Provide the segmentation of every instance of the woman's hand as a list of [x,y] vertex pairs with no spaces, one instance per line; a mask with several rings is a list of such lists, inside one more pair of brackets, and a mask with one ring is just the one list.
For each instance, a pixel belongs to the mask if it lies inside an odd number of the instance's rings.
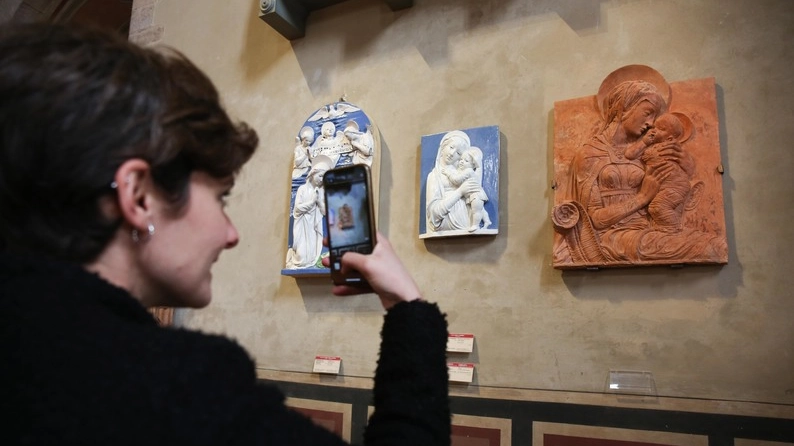
[[[344,285],[333,285],[332,293],[339,296],[361,294],[375,292],[380,297],[383,307],[387,310],[397,303],[404,301],[410,301],[422,298],[419,288],[394,251],[391,244],[382,234],[378,233],[377,240],[373,252],[367,255],[353,252],[346,252],[342,258],[342,274],[348,273],[352,270],[358,271],[365,279],[370,287],[356,287]],[[329,257],[322,260],[324,266],[329,266]]]

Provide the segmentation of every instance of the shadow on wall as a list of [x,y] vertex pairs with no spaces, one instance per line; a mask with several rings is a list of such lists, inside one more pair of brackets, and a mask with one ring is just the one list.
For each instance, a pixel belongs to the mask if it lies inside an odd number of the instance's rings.
[[[365,57],[375,63],[380,59],[390,59],[394,54],[416,49],[429,67],[446,65],[449,55],[449,42],[461,35],[475,31],[480,28],[498,25],[509,26],[510,22],[531,17],[545,20],[556,15],[561,18],[578,34],[591,34],[606,27],[600,4],[607,0],[585,0],[563,4],[554,0],[532,1],[518,0],[486,2],[475,0],[450,0],[416,1],[413,7],[394,12],[385,3],[362,0],[351,0],[312,12],[307,20],[305,37],[289,41],[258,18],[258,1],[253,5],[248,23],[248,37],[240,60],[249,79],[257,79],[271,66],[269,62],[288,53],[291,45],[312,93],[318,97],[327,96],[335,68]],[[353,16],[368,18],[364,20],[352,21]],[[279,42],[266,47],[263,42]],[[399,38],[381,38],[396,34]],[[326,36],[322,39],[313,38],[318,35]]]
[[[247,40],[240,57],[247,79],[254,80],[264,77],[282,57],[296,57],[308,87],[315,97],[334,96],[330,90],[338,67],[347,66],[364,59],[369,67],[408,51],[418,51],[430,68],[446,65],[450,56],[449,42],[466,33],[493,26],[507,26],[530,17],[539,21],[560,18],[577,34],[582,35],[608,31],[601,0],[583,0],[577,3],[548,0],[528,2],[521,0],[490,1],[460,0],[418,0],[412,8],[394,12],[385,3],[363,0],[351,0],[313,12],[309,17],[306,29],[306,37],[289,41],[258,18],[258,4],[252,4],[247,25]],[[564,271],[561,277],[574,296],[586,299],[614,299],[612,285],[618,279],[636,299],[647,299],[648,276],[665,277],[654,284],[654,299],[698,299],[704,295],[734,298],[743,281],[741,264],[737,258],[733,216],[732,193],[734,186],[728,174],[723,90],[718,86],[718,110],[720,122],[720,148],[725,170],[723,191],[730,262],[724,267],[689,266],[668,274],[651,274],[647,268],[638,270]],[[500,236],[496,240],[471,238],[449,239],[441,243],[425,242],[426,249],[434,255],[456,262],[495,260],[481,258],[481,251],[500,252],[505,249],[494,250],[493,243],[505,243],[508,237]],[[388,224],[390,213],[388,196],[392,188],[391,165],[387,141],[381,136],[382,157],[379,221]],[[535,254],[551,250],[552,228],[549,223],[532,237],[530,249]],[[503,215],[510,215],[506,191],[508,169],[502,168],[500,199]],[[681,287],[664,287],[671,277],[676,281],[686,283],[687,296],[680,295]],[[553,152],[553,123],[550,111],[548,131],[549,157]],[[502,165],[509,165],[507,142],[502,134]],[[549,262],[544,262],[542,277],[555,276]],[[499,231],[509,230],[506,219]],[[637,294],[629,291],[636,287]],[[545,196],[553,194],[550,189]]]
[[733,195],[735,184],[730,174],[727,143],[728,139],[727,132],[727,120],[725,112],[725,96],[723,88],[716,83],[716,94],[718,118],[720,125],[719,131],[720,147],[720,157],[722,161],[723,175],[723,197],[724,203],[725,225],[728,244],[728,264],[720,271],[718,285],[719,291],[717,295],[727,297],[736,297],[738,293],[738,288],[744,284],[743,277],[743,269],[736,248]]

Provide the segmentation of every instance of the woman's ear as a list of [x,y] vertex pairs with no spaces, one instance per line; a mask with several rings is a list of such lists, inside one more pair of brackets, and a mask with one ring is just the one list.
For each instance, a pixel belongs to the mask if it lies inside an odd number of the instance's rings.
[[134,229],[145,229],[151,222],[153,208],[154,190],[151,178],[151,169],[149,164],[141,159],[129,159],[118,168],[114,177],[117,192],[119,208],[122,218]]

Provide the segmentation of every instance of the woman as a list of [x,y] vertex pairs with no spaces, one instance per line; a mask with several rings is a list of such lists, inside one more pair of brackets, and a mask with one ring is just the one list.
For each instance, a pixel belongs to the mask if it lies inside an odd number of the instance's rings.
[[326,213],[324,195],[322,184],[324,173],[333,167],[331,159],[324,155],[319,155],[312,160],[311,168],[304,184],[299,187],[296,192],[293,209],[292,244],[287,254],[286,267],[295,269],[304,268],[318,267],[317,263],[322,253],[323,227],[323,219]]
[[[224,201],[237,173],[255,151],[258,139],[252,128],[230,121],[210,80],[183,56],[174,52],[164,54],[132,45],[121,37],[98,31],[40,24],[0,27],[0,318],[0,412],[0,444],[203,444],[338,445],[342,440],[284,406],[284,397],[277,389],[257,383],[253,360],[238,344],[224,337],[158,326],[145,307],[164,305],[201,308],[211,300],[211,267],[222,251],[238,244],[239,235],[224,211]],[[450,424],[445,357],[446,322],[436,306],[422,301],[417,287],[383,236],[371,255],[345,254],[342,267],[361,271],[387,311],[382,332],[381,356],[375,376],[375,412],[365,433],[365,444],[450,444]],[[342,296],[362,291],[336,286],[331,291]]]
[[606,261],[637,260],[638,238],[648,226],[647,216],[641,211],[655,195],[659,187],[657,179],[661,172],[649,171],[647,177],[641,161],[628,159],[623,155],[626,147],[639,139],[646,130],[652,127],[655,118],[666,105],[663,99],[652,84],[642,81],[625,81],[616,86],[608,95],[604,105],[604,119],[601,130],[597,135],[583,145],[576,154],[571,165],[571,199],[584,207],[601,242],[601,249]]
[[427,176],[426,187],[426,207],[427,233],[458,230],[467,230],[471,226],[468,209],[463,197],[479,192],[481,185],[472,177],[456,187],[444,173],[445,170],[454,171],[461,156],[464,152],[470,149],[471,143],[467,134],[458,130],[447,132],[441,139],[434,167]]

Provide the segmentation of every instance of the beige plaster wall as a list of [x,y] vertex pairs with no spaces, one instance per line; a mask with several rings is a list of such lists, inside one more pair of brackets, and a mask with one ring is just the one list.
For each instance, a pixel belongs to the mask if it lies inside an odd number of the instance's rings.
[[[289,42],[258,18],[256,0],[136,0],[135,8],[147,8],[143,19],[160,40],[185,52],[216,81],[232,114],[248,121],[261,134],[262,146],[240,177],[228,211],[243,236],[239,247],[224,254],[215,269],[213,303],[201,311],[179,311],[176,319],[188,327],[231,335],[247,347],[263,369],[310,373],[315,354],[342,356],[344,377],[370,377],[375,367],[383,311],[374,296],[342,298],[330,296],[327,280],[281,277],[288,236],[289,176],[294,135],[312,111],[345,95],[375,121],[383,135],[379,222],[382,229],[411,268],[429,300],[437,301],[447,313],[451,331],[475,333],[475,353],[455,359],[477,364],[473,387],[603,392],[609,369],[652,371],[660,395],[794,404],[794,259],[793,199],[794,195],[794,3],[789,0],[654,0],[416,0],[413,8],[395,13],[378,0],[352,0],[311,14],[305,38]],[[551,268],[552,227],[548,218],[551,204],[553,102],[594,94],[608,72],[628,64],[650,64],[671,81],[715,77],[718,90],[730,263],[724,267],[657,268],[592,272],[561,272]],[[418,160],[421,135],[484,125],[499,125],[503,136],[499,235],[492,239],[418,240]]]

